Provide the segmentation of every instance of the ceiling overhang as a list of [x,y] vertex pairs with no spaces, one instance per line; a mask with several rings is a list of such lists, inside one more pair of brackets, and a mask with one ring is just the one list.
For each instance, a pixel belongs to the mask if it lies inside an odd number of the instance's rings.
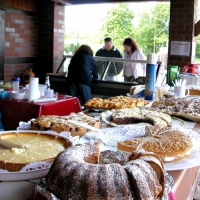
[[107,0],[52,0],[54,1],[61,4],[65,5],[69,5],[69,4],[73,5],[84,4],[88,4],[103,3],[116,3],[131,2],[148,2],[153,1],[164,2],[168,2],[171,0],[125,0],[127,1],[119,0],[109,0],[111,1]]

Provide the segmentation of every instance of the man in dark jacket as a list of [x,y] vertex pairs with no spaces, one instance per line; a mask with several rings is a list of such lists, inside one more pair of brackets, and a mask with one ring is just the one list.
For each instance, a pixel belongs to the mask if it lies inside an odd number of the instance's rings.
[[[111,62],[109,66],[109,61],[97,61],[96,63],[98,74],[101,78],[108,65],[108,69],[106,74],[105,79],[110,80],[115,80],[117,74],[118,75],[120,73],[123,67],[123,63],[121,63]],[[116,48],[114,46],[112,42],[112,38],[110,37],[106,37],[104,40],[104,47],[100,49],[97,51],[95,56],[104,57],[122,58],[122,55],[120,51]]]
[[72,96],[75,96],[79,98],[82,104],[82,105],[91,98],[91,87],[93,78],[96,79],[98,78],[95,62],[93,58],[93,52],[91,48],[87,45],[81,45],[76,51],[70,62],[68,69],[68,75],[67,77],[69,85],[69,91]]

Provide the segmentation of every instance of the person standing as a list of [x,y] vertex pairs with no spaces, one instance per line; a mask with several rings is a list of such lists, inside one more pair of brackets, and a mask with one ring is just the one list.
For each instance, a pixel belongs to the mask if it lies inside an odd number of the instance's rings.
[[69,85],[69,91],[70,95],[78,97],[81,102],[82,105],[91,98],[91,90],[92,82],[93,78],[97,80],[98,76],[95,62],[93,58],[93,52],[91,48],[87,45],[81,45],[75,52],[70,62],[68,69],[68,75],[67,77]]
[[[123,64],[122,63],[110,62],[112,63],[108,66],[109,62],[110,61],[98,61],[96,62],[97,68],[97,70],[100,77],[101,77],[106,69],[107,66],[109,67],[105,77],[106,80],[115,80],[117,75],[121,72],[123,68]],[[104,57],[122,58],[122,55],[120,51],[113,45],[112,38],[110,37],[106,37],[104,40],[104,47],[100,49],[96,52],[95,56]]]
[[[123,73],[124,77],[124,81],[130,81],[128,82],[134,81],[140,76],[145,76],[146,74],[146,64],[144,63],[137,63],[125,62],[124,65],[124,71]],[[145,56],[141,50],[139,48],[136,42],[136,41],[129,37],[125,39],[123,43],[124,51],[124,59],[141,60],[146,60]]]

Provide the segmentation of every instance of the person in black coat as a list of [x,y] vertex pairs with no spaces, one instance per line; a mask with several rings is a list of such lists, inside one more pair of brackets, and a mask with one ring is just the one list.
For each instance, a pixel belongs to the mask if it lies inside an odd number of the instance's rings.
[[[104,40],[104,47],[100,49],[97,51],[95,56],[100,57],[105,57],[118,58],[122,58],[122,55],[120,51],[113,45],[112,38],[110,37],[106,37]],[[116,76],[122,71],[123,67],[123,63],[118,62],[111,62],[111,63],[107,71],[105,78],[107,80],[116,80]],[[108,67],[109,61],[97,61],[96,64],[97,70],[100,78],[103,74],[107,67]]]
[[81,45],[75,52],[75,53],[70,62],[68,69],[68,77],[67,75],[69,86],[69,91],[70,95],[78,97],[81,102],[82,105],[91,98],[91,90],[92,82],[93,78],[98,80],[98,76],[95,62],[93,58],[93,52],[91,48],[87,45]]

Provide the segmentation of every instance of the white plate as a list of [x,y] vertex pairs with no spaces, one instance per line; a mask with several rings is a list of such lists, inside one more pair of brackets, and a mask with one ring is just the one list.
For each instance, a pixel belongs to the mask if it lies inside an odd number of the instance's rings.
[[186,158],[182,160],[172,163],[165,163],[166,170],[169,171],[177,170],[181,170],[198,166],[200,166],[200,135],[197,133],[193,131],[189,130],[187,130],[189,135],[190,134],[193,138],[193,143],[194,147],[189,158]]
[[[101,117],[102,121],[103,121],[107,124],[111,126],[116,127],[120,126],[122,125],[118,125],[110,121],[110,119],[112,115],[113,112],[111,111],[104,111],[106,112],[102,112]],[[185,127],[187,123],[183,120],[175,117],[170,117],[172,118],[171,127],[175,128],[180,127]]]
[[46,176],[50,168],[46,168],[46,169],[37,170],[33,171],[21,172],[0,172],[0,181],[17,181],[28,180],[41,178]]
[[[35,179],[41,178],[46,176],[50,168],[51,167],[46,167],[48,168],[41,169],[30,171],[26,171],[10,172],[4,171],[0,169],[0,181],[19,181]],[[29,132],[42,133],[47,134],[54,135],[56,134],[52,133],[49,133],[44,131],[40,131],[24,130],[25,131],[21,130],[18,131],[15,130],[11,131],[4,131],[0,132],[0,134],[5,134],[15,132]],[[63,137],[57,134],[59,137]]]
[[[188,129],[181,128],[181,130],[192,137],[193,142],[193,146],[194,146],[190,157],[173,163],[165,163],[166,171],[180,170],[198,166],[200,165],[200,136],[198,133]],[[134,137],[142,136],[142,135],[134,132],[132,129],[130,133],[126,132],[124,135],[124,131],[120,132],[121,129],[122,131],[122,127],[126,127],[127,126],[126,124],[125,126],[117,127],[112,128],[102,129],[102,132],[105,137],[108,141],[111,140],[111,146],[102,144],[101,147],[101,151],[109,150],[116,151],[117,151],[117,143],[118,141],[122,141]],[[81,137],[79,141],[80,143],[84,143],[92,141],[99,141],[99,137],[97,135],[96,139],[94,136],[94,132],[91,132],[91,137],[87,136],[85,136]],[[140,133],[142,133],[143,128],[139,125],[137,125],[135,130],[139,129],[138,130],[141,131]],[[129,126],[129,127],[133,127],[136,125],[128,125]]]
[[[136,137],[140,137],[144,136],[145,132],[145,126],[149,124],[143,123],[138,123],[140,124],[128,125],[124,125],[116,127],[101,129],[101,131],[103,135],[102,136],[106,142],[106,144],[102,143],[101,147],[101,151],[108,150],[118,151],[117,150],[117,142]],[[80,138],[79,143],[86,143],[92,141],[101,141],[101,137],[98,133],[94,132],[89,132]]]

